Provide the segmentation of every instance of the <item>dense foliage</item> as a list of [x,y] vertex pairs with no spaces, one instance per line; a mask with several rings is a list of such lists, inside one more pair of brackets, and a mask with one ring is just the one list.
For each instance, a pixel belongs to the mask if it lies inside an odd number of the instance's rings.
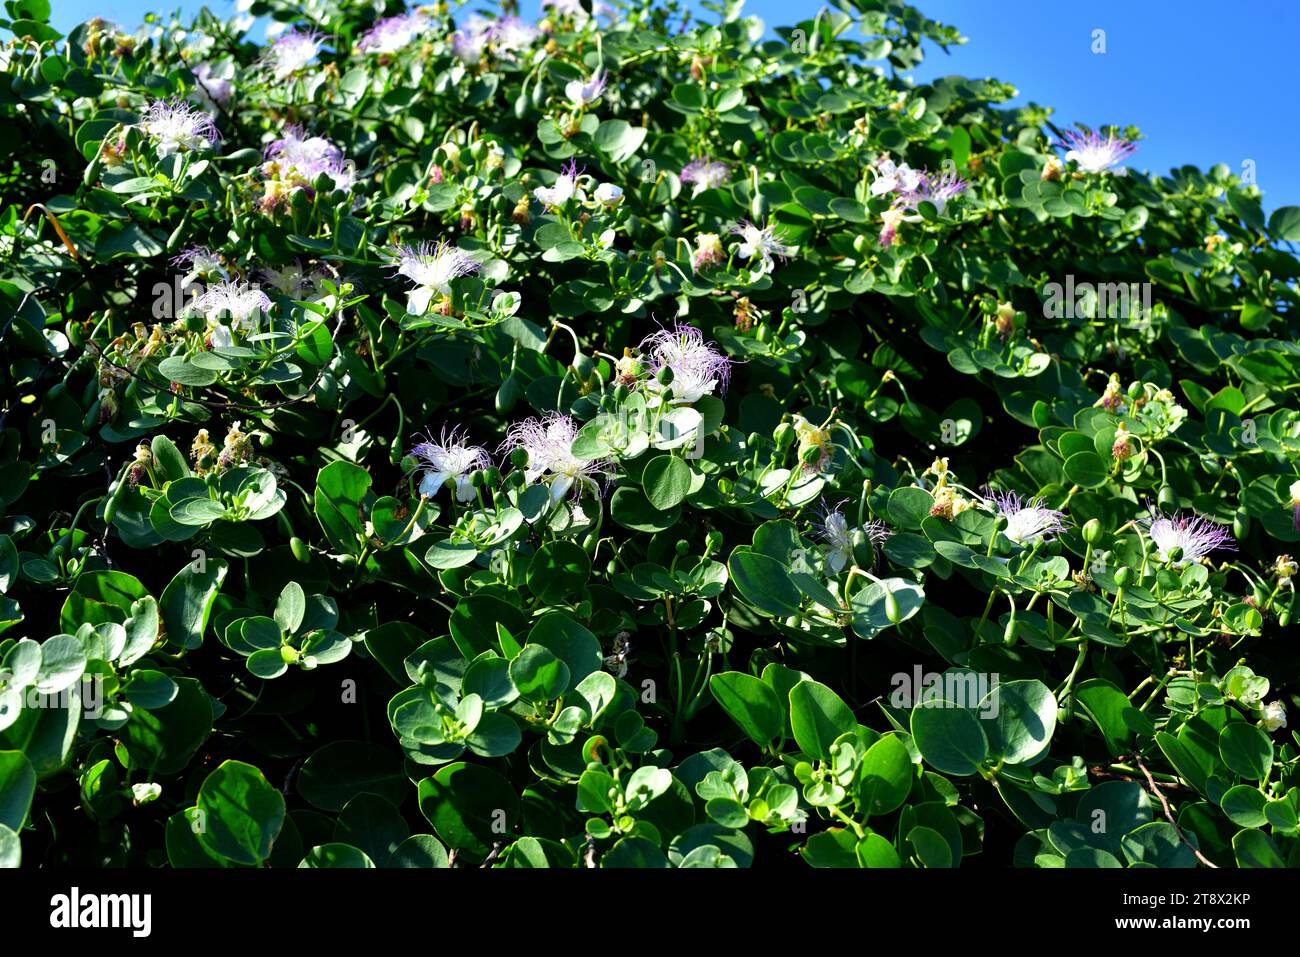
[[1137,130],[1056,126],[1048,109],[1004,107],[1015,91],[993,80],[908,81],[926,40],[947,47],[961,38],[897,0],[845,0],[775,35],[731,4],[701,23],[672,1],[606,6],[554,0],[539,23],[437,5],[404,12],[391,0],[254,1],[247,11],[287,27],[269,46],[249,39],[250,17],[150,23],[134,34],[98,19],[60,36],[45,0],[6,0],[0,290],[0,863],[34,866],[927,866],[1285,866],[1300,863],[1300,747],[1286,725],[1300,658],[1290,640],[1300,508],[1296,257],[1300,208],[1264,213],[1251,175],[1183,168],[1163,177],[1131,172]]

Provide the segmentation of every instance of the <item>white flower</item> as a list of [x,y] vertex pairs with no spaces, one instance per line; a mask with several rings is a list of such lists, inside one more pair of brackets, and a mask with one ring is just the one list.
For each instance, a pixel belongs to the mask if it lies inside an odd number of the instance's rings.
[[157,783],[136,783],[131,786],[134,805],[138,806],[149,803],[158,798],[162,792],[162,786]]
[[837,510],[827,513],[819,529],[821,537],[828,547],[824,557],[825,570],[829,574],[839,574],[851,559],[853,549],[852,530],[843,513]]
[[570,492],[578,494],[585,488],[599,493],[600,487],[594,475],[607,473],[608,463],[603,460],[580,460],[573,455],[571,446],[579,428],[570,416],[553,412],[542,418],[530,418],[511,426],[502,449],[520,448],[527,452],[528,460],[525,469],[525,479],[530,485],[547,476],[552,506]]
[[673,405],[693,403],[705,395],[710,395],[720,387],[725,392],[730,376],[731,360],[707,343],[701,330],[688,325],[680,324],[672,329],[661,329],[641,342],[640,350],[649,357],[655,377],[647,387],[653,391],[660,391],[657,374],[667,367],[673,375],[670,384]]
[[[190,308],[203,316],[210,324],[213,344],[220,346],[231,346],[231,331],[251,332],[256,329],[258,318],[271,307],[271,299],[258,288],[245,282],[222,282],[210,286],[206,292],[194,300]],[[222,316],[230,317],[230,330],[218,323]]]
[[552,187],[537,187],[534,191],[535,197],[546,206],[558,209],[563,208],[575,194],[579,174],[575,162],[571,161],[568,165],[563,168]]
[[414,282],[418,287],[409,294],[407,311],[413,315],[423,315],[434,293],[450,295],[450,280],[478,271],[478,264],[459,248],[440,240],[436,245],[425,242],[416,247],[406,246],[399,250],[398,273],[405,276]]
[[617,206],[623,200],[623,191],[621,187],[610,183],[603,183],[596,189],[594,194],[597,201],[609,207]]
[[1262,721],[1265,731],[1272,732],[1287,727],[1286,714],[1285,708],[1281,700],[1277,700],[1265,705],[1263,710]]
[[276,40],[267,51],[266,59],[276,79],[286,79],[304,67],[319,54],[320,47],[319,40],[314,34],[293,31],[283,35]]
[[1063,133],[1061,146],[1067,149],[1064,160],[1076,162],[1083,172],[1095,174],[1114,169],[1114,174],[1122,176],[1127,174],[1126,168],[1113,169],[1136,152],[1136,146],[1129,141],[1110,134],[1104,137],[1096,132],[1068,130]]
[[911,168],[905,163],[896,165],[891,159],[884,159],[878,163],[879,174],[870,187],[870,195],[877,196],[892,192],[910,194],[918,190],[923,180],[923,172]]
[[1022,545],[1033,545],[1043,540],[1047,535],[1062,532],[1064,528],[1062,512],[1041,507],[1041,499],[1034,499],[1024,503],[1016,493],[991,492],[989,498],[996,506],[998,513],[1008,520],[1003,533],[1010,541]]
[[455,499],[460,502],[468,502],[476,498],[471,476],[476,470],[486,468],[492,464],[488,453],[481,447],[468,445],[456,429],[445,431],[437,442],[430,439],[415,446],[410,454],[421,462],[416,471],[421,475],[419,490],[421,496],[432,499],[449,480],[455,483]]
[[[826,509],[821,521],[815,527],[816,534],[828,546],[823,558],[826,575],[838,575],[853,558],[854,537],[858,529],[851,527],[841,509]],[[872,520],[860,529],[874,548],[884,543],[893,532],[880,520]]]
[[1196,562],[1214,550],[1220,548],[1231,549],[1235,547],[1230,531],[1225,527],[1195,514],[1184,516],[1166,517],[1153,509],[1141,522],[1146,526],[1157,551],[1157,557],[1162,562],[1170,562],[1174,549],[1182,550],[1176,565],[1181,567],[1191,562]]
[[777,234],[775,226],[760,227],[747,221],[742,221],[731,228],[732,234],[739,236],[742,241],[736,253],[743,259],[749,260],[755,258],[760,259],[760,268],[762,272],[770,272],[774,265],[773,256],[784,257],[790,253],[790,248],[786,246]]
[[185,150],[207,149],[220,140],[220,136],[210,115],[194,108],[191,104],[179,99],[169,101],[161,100],[153,102],[142,116],[139,124],[142,130],[155,141],[157,154],[160,158]]
[[565,91],[566,96],[574,107],[579,108],[585,107],[598,99],[604,91],[606,84],[606,73],[602,70],[598,70],[590,79],[585,82],[581,80],[574,80],[566,84]]

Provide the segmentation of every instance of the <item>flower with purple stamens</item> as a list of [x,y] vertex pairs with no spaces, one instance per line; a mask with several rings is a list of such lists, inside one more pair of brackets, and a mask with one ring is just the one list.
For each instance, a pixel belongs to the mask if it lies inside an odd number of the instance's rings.
[[576,108],[584,108],[597,100],[602,94],[606,86],[607,79],[606,72],[602,69],[595,72],[588,81],[573,80],[566,84],[565,93],[571,104]]
[[228,274],[221,261],[219,256],[206,246],[197,246],[186,249],[169,260],[172,266],[186,269],[188,276],[215,274],[220,275],[224,279],[228,279]]
[[924,201],[934,205],[938,213],[942,214],[948,201],[965,192],[968,188],[969,184],[952,170],[946,170],[937,176],[924,172],[919,187],[914,191],[902,196],[904,204],[914,208]]
[[353,185],[355,175],[340,149],[322,137],[308,136],[302,127],[291,126],[284,131],[284,136],[270,144],[265,151],[262,172],[269,177],[300,186],[312,186],[321,173],[328,174],[337,188],[346,189]]
[[608,474],[610,463],[602,459],[582,460],[573,455],[571,447],[579,428],[569,415],[552,412],[540,418],[533,417],[512,425],[502,446],[503,451],[523,449],[529,458],[525,467],[525,480],[530,484],[543,480],[549,485],[551,505],[555,504],[568,494],[578,497],[585,488],[600,495],[601,485],[597,478]]
[[707,157],[694,159],[681,170],[679,178],[682,183],[694,185],[696,193],[713,188],[717,188],[727,183],[730,177],[731,164],[719,161],[712,161]]
[[839,574],[853,558],[855,532],[861,531],[874,550],[885,542],[892,534],[892,530],[882,521],[873,519],[859,529],[852,527],[841,510],[844,502],[834,507],[823,506],[823,515],[815,527],[815,533],[827,547],[824,557],[824,569],[829,574]]
[[[1115,137],[1112,132],[1104,137],[1097,132],[1068,130],[1062,133],[1062,141],[1057,147],[1066,149],[1065,160],[1076,162],[1081,170],[1087,173],[1101,173],[1112,169],[1136,152],[1136,146],[1130,141]],[[1115,175],[1126,175],[1127,169],[1115,169]]]
[[1041,498],[1035,498],[1025,501],[1015,492],[987,491],[986,496],[989,502],[995,506],[998,515],[1005,517],[1008,523],[1002,533],[1012,542],[1021,545],[1034,545],[1044,540],[1047,536],[1065,531],[1064,512],[1043,507]]
[[1167,517],[1153,507],[1140,522],[1147,530],[1157,550],[1157,558],[1163,562],[1169,562],[1175,549],[1181,550],[1181,554],[1175,564],[1177,568],[1192,562],[1197,562],[1216,549],[1235,550],[1235,541],[1227,526],[1221,525],[1194,513]]
[[[708,343],[700,330],[689,325],[680,324],[671,329],[660,329],[641,342],[640,351],[649,358],[652,370],[656,375],[666,367],[673,373],[670,385],[673,405],[693,403],[703,396],[712,394],[717,389],[725,394],[730,378],[731,360]],[[659,390],[658,379],[653,378],[649,387],[653,390]]]
[[437,442],[430,435],[426,440],[415,445],[409,454],[420,461],[415,470],[421,477],[418,489],[422,497],[433,498],[449,481],[455,483],[454,495],[457,502],[470,502],[476,497],[471,478],[476,470],[488,468],[492,464],[489,454],[481,447],[468,444],[467,438],[456,428],[442,432]]
[[408,300],[408,312],[413,315],[423,315],[434,293],[450,295],[450,280],[476,272],[480,265],[459,248],[444,241],[435,243],[423,242],[416,246],[403,246],[398,251],[397,273],[406,277],[416,284],[416,288],[410,292]]
[[775,226],[769,225],[760,227],[748,221],[742,221],[731,227],[730,232],[740,237],[742,241],[736,253],[744,260],[760,260],[760,272],[770,272],[774,267],[773,257],[785,258],[792,252],[791,248],[785,245]]
[[[269,310],[272,304],[270,298],[257,287],[245,282],[231,282],[214,283],[191,303],[190,308],[204,317],[209,325],[211,340],[214,346],[229,346],[233,344],[232,330],[246,333],[256,331],[260,316]],[[225,316],[230,320],[228,327],[219,321]]]
[[233,94],[233,85],[229,79],[216,74],[211,65],[204,63],[193,68],[192,73],[195,79],[196,90],[204,101],[216,105],[226,105],[230,100]]
[[467,65],[477,63],[482,57],[491,38],[492,22],[478,15],[473,15],[464,27],[451,35],[452,54]]
[[529,49],[534,41],[539,35],[539,30],[516,15],[507,15],[496,21],[490,28],[490,39],[493,49],[499,56],[510,59]]
[[581,173],[577,168],[575,161],[571,160],[563,168],[552,187],[538,187],[534,189],[534,195],[541,202],[547,206],[556,209],[563,208],[576,192],[577,181]]
[[265,62],[271,70],[274,77],[281,80],[285,79],[307,66],[320,52],[320,36],[315,33],[294,30],[286,33],[277,38],[266,51]]
[[390,54],[397,53],[412,42],[426,25],[427,21],[424,16],[417,12],[412,14],[401,14],[380,19],[358,40],[357,49],[367,53]]
[[156,142],[157,155],[161,158],[183,150],[193,150],[209,148],[220,140],[220,135],[215,126],[212,116],[180,98],[169,100],[155,100],[141,116],[139,127]]

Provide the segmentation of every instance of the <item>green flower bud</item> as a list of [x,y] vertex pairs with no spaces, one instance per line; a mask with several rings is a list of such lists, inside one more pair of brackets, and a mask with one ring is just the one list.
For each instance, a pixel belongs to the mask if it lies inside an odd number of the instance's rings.
[[1247,537],[1249,534],[1251,522],[1249,514],[1244,507],[1238,509],[1234,515],[1233,525],[1234,537],[1239,541]]
[[660,385],[667,386],[673,382],[674,375],[671,367],[664,365],[655,376]]
[[528,467],[529,456],[527,450],[521,447],[517,447],[510,452],[510,461],[515,468],[524,469]]
[[903,620],[903,616],[896,597],[892,591],[885,591],[884,607],[886,616],[890,622],[896,624]]
[[1082,536],[1086,544],[1093,546],[1097,545],[1102,539],[1103,535],[1103,529],[1099,519],[1094,518],[1087,521],[1082,528]]
[[1135,401],[1142,398],[1146,393],[1142,382],[1135,380],[1128,385],[1127,392],[1128,399]]
[[1116,571],[1114,578],[1116,585],[1122,589],[1127,587],[1132,583],[1134,574],[1131,568],[1124,566]]
[[779,450],[784,451],[790,448],[794,443],[797,437],[793,425],[787,422],[783,422],[778,425],[773,433],[773,437]]

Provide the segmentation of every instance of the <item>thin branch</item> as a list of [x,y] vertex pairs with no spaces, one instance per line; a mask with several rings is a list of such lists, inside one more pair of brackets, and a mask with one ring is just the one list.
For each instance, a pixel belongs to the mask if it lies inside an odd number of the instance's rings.
[[1199,849],[1188,840],[1174,818],[1171,808],[1165,796],[1152,777],[1149,771],[1138,756],[1134,755],[1134,761],[1145,776],[1152,792],[1156,794],[1161,803],[1166,817],[1183,843],[1192,850],[1197,859],[1210,868],[1218,869],[1218,865],[1209,860]]

